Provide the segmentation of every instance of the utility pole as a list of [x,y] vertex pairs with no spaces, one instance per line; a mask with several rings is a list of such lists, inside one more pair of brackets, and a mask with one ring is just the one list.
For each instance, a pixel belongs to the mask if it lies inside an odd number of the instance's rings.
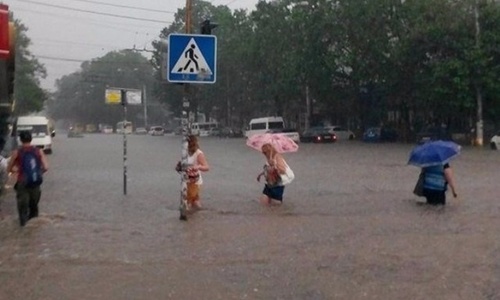
[[[181,121],[183,137],[182,140],[181,163],[181,195],[179,211],[180,211],[180,220],[187,220],[188,203],[187,196],[187,183],[189,179],[187,174],[188,162],[188,135],[190,134],[189,109],[190,105],[189,94],[189,84],[185,82],[183,90],[182,111]],[[185,33],[188,34],[190,33],[191,24],[191,20],[192,0],[186,0]]]
[[[184,84],[183,89],[181,122],[183,135],[180,168],[176,168],[181,175],[181,190],[179,212],[180,210],[180,220],[187,220],[188,205],[187,194],[187,184],[189,179],[187,174],[188,164],[188,138],[191,133],[190,126],[191,119],[190,116],[190,83],[214,83],[216,71],[216,37],[211,37],[203,38],[191,34],[191,28],[192,0],[186,0],[185,34],[180,35],[170,34],[168,44],[168,80],[171,82],[181,82]],[[192,43],[188,50],[178,51],[180,46],[178,42],[174,42],[174,40],[181,41],[187,37],[191,40],[198,39],[205,45],[196,47],[196,43]],[[205,65],[198,68],[197,56],[194,51],[203,51],[199,49],[205,49],[211,56],[210,64],[204,60]],[[177,60],[178,64],[183,58],[188,60],[183,62],[181,69],[174,65],[176,76],[181,72],[182,77],[173,76],[171,61],[174,52],[178,52],[174,55],[180,54],[181,58]],[[210,35],[213,28],[217,27],[217,24],[211,22],[207,19],[201,25],[201,33]],[[193,61],[195,66],[188,69],[188,67]],[[193,73],[195,69],[197,73]],[[210,68],[209,64],[213,65]],[[212,81],[204,80],[211,79]]]
[[146,86],[144,83],[143,88],[142,96],[143,98],[143,102],[144,120],[144,126],[147,130],[148,128],[147,107],[147,101],[146,90]]

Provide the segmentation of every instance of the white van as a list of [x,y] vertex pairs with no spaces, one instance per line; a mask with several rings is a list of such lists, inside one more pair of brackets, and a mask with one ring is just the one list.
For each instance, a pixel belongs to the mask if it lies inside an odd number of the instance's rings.
[[21,144],[19,137],[19,131],[30,131],[32,135],[32,140],[31,144],[41,149],[48,154],[52,153],[52,139],[55,135],[50,125],[49,119],[43,116],[22,116],[17,118],[15,129],[16,129],[16,135],[18,138],[18,143]]
[[212,129],[215,129],[219,127],[219,126],[218,122],[196,122],[191,124],[191,134],[196,135],[201,137],[205,137],[208,136]]
[[247,138],[255,134],[260,134],[270,132],[274,130],[280,131],[284,129],[284,121],[282,117],[264,117],[260,118],[251,119],[249,123],[248,129],[246,130],[245,135]]

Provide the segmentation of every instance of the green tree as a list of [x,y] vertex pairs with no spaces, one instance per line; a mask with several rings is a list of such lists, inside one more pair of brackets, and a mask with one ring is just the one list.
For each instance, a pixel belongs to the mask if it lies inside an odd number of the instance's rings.
[[[230,14],[225,7],[214,7],[202,1],[194,3],[194,24],[199,23],[201,10],[221,24],[215,31],[218,38],[218,82],[211,86],[193,86],[191,97],[194,106],[230,124],[245,124],[249,118],[265,114],[282,114],[289,121],[304,113],[307,87],[318,122],[324,120],[337,123],[361,126],[384,124],[397,127],[404,139],[409,139],[425,123],[446,123],[452,130],[464,130],[468,123],[474,123],[476,105],[476,87],[480,85],[484,98],[486,116],[493,117],[499,106],[498,60],[499,22],[498,4],[490,1],[481,1],[480,16],[481,37],[479,45],[475,37],[475,27],[471,1],[466,0],[408,1],[383,0],[379,1],[345,0],[334,2],[323,0],[300,1],[285,0],[268,3],[260,1],[252,12],[238,11]],[[183,94],[183,86],[161,83],[158,90],[179,116]],[[183,32],[185,10],[179,10],[176,21],[162,32],[165,37],[172,32]],[[155,62],[158,71],[161,64],[157,52]]]
[[[105,90],[110,87],[144,90],[151,91],[154,84],[154,78],[153,67],[147,58],[136,52],[127,50],[108,52],[105,56],[81,63],[81,71],[65,76],[56,82],[57,90],[49,107],[51,115],[57,119],[67,119],[70,123],[93,124],[114,124],[123,119],[121,105],[111,105],[105,103]],[[128,109],[128,119],[135,124],[144,124],[143,107],[130,105]],[[160,115],[152,118],[162,122]],[[151,111],[151,115],[155,116],[155,111]],[[155,103],[154,99],[150,99],[151,103]]]
[[15,58],[16,68],[15,72],[14,107],[14,115],[22,115],[34,112],[40,111],[44,108],[44,104],[48,97],[47,92],[40,87],[40,78],[45,78],[46,74],[46,69],[33,55],[30,51],[29,48],[32,43],[27,34],[28,28],[19,20],[15,20],[16,34],[16,54]]

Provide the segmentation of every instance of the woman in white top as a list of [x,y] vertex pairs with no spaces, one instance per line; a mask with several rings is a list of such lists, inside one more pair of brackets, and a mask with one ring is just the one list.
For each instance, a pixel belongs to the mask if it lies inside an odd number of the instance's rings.
[[201,208],[199,192],[200,192],[200,187],[203,182],[201,172],[205,172],[209,171],[209,166],[206,159],[204,154],[199,147],[197,137],[193,135],[188,135],[188,166],[187,172],[189,179],[187,186],[187,200],[189,205],[194,208]]
[[266,183],[260,199],[261,203],[266,205],[275,204],[280,204],[283,202],[284,184],[282,184],[280,177],[286,174],[288,165],[281,154],[277,152],[275,148],[270,144],[264,144],[261,150],[266,158],[266,164],[263,171],[257,177],[257,181],[260,182],[261,177],[264,176],[266,181]]

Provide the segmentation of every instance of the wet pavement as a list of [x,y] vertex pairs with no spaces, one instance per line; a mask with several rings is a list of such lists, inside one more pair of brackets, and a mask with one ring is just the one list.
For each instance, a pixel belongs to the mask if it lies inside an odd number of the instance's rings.
[[284,205],[276,207],[263,207],[257,201],[263,187],[255,180],[264,162],[262,154],[245,146],[244,139],[201,138],[200,143],[212,168],[204,177],[202,196],[204,209],[190,216],[187,222],[179,221],[180,177],[173,169],[180,156],[180,137],[128,136],[128,177],[127,196],[123,195],[123,141],[120,135],[87,135],[83,138],[71,139],[60,134],[54,141],[54,154],[49,156],[51,168],[45,179],[40,207],[41,216],[22,228],[18,225],[13,191],[9,191],[3,198],[0,226],[0,299],[42,300],[47,299],[368,299],[500,299],[500,206],[498,189],[500,169],[500,152],[466,147],[452,165],[456,176],[459,199],[448,198],[448,205],[443,208],[429,207],[418,202],[411,192],[420,170],[405,164],[412,145],[341,142],[331,145],[301,144],[299,152],[285,155],[296,176],[295,182],[286,187]]

